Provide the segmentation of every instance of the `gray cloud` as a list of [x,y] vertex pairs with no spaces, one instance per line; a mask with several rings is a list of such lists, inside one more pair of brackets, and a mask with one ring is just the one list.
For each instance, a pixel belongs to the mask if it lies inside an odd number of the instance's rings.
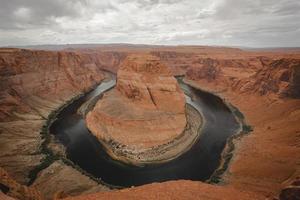
[[117,43],[121,42],[132,43],[165,44],[233,45],[262,46],[300,46],[299,30],[300,26],[300,4],[299,0],[190,0],[100,0],[0,0],[0,45],[25,45],[71,43]]
[[290,0],[288,1],[287,1],[283,4],[279,5],[281,6],[276,7],[275,11],[274,9],[274,14],[285,16],[283,15],[296,15],[294,14],[299,13],[300,9],[300,1],[296,1]]
[[37,26],[50,25],[48,24],[54,23],[54,19],[58,17],[62,17],[66,16],[75,17],[80,14],[76,8],[76,4],[80,4],[82,2],[75,3],[75,1],[65,0],[67,1],[53,0],[46,1],[40,0],[11,0],[7,1],[3,0],[5,1],[1,1],[0,14],[0,29],[16,29]]

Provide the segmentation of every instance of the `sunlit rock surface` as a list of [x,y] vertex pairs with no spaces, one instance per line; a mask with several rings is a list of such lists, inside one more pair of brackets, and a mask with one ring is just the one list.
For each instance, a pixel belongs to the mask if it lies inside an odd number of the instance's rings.
[[185,104],[185,99],[184,94],[181,90],[176,80],[172,75],[168,67],[160,63],[157,57],[146,55],[133,55],[126,60],[118,71],[116,88],[109,92],[101,99],[98,102],[92,111],[88,113],[86,120],[88,127],[92,132],[100,141],[113,142],[120,144],[120,148],[127,148],[136,151],[161,145],[168,143],[183,132],[186,125]]

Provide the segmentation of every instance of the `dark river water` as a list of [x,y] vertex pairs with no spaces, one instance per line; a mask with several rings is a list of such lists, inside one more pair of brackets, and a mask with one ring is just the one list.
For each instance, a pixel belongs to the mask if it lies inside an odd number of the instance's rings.
[[97,96],[110,89],[115,85],[115,80],[100,84],[96,89],[75,101],[61,111],[58,115],[57,119],[50,127],[50,133],[55,135],[66,148],[67,158],[95,177],[111,185],[127,187],[141,185],[153,182],[161,182],[169,180],[176,180],[180,179],[204,181],[210,178],[210,177],[219,165],[222,151],[225,147],[226,141],[230,136],[236,133],[240,126],[236,119],[229,109],[219,97],[193,88],[179,81],[181,88],[185,91],[187,102],[201,112],[205,122],[203,126],[201,135],[198,140],[191,149],[175,159],[166,163],[161,164],[149,165],[142,167],[131,166],[112,160],[104,150],[102,146],[87,128],[83,117],[76,113],[77,109],[90,98]]

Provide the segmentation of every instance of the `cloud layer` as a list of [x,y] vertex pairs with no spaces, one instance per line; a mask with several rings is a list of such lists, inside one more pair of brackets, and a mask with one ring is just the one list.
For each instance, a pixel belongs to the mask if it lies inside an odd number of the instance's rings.
[[268,46],[300,46],[300,0],[294,0],[167,0],[63,0],[1,0],[0,13],[0,46],[14,45],[56,44],[79,43],[128,43],[163,44],[219,45],[263,47]]

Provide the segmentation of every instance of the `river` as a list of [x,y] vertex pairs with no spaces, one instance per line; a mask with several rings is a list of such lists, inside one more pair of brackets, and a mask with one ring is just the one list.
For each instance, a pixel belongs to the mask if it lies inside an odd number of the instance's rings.
[[80,106],[87,101],[104,93],[115,86],[116,81],[112,80],[107,82],[103,82],[93,90],[67,106],[57,115],[57,119],[50,127],[50,133],[55,135],[66,148],[66,154],[68,158],[82,169],[97,178],[111,185],[126,187],[142,185],[153,182],[160,182],[170,180],[176,180],[180,179],[204,181],[210,178],[210,177],[220,164],[220,157],[228,138],[237,132],[240,128],[240,124],[234,115],[224,102],[219,97],[192,87],[179,80],[179,84],[185,93],[187,102],[195,108],[201,113],[204,120],[201,135],[192,148],[174,160],[161,164],[155,164],[139,167],[127,165],[111,159],[97,139],[88,130],[83,117],[76,112]]

